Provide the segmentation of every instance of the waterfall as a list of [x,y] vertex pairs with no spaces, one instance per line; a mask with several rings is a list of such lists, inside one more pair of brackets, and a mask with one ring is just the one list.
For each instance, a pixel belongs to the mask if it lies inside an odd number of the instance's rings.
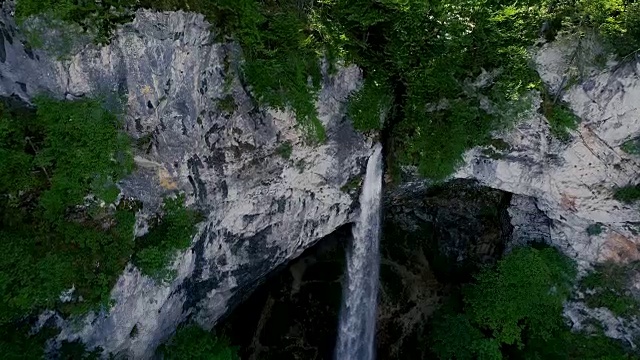
[[343,301],[339,323],[339,330],[336,351],[336,360],[374,360],[374,342],[378,284],[379,262],[380,210],[382,183],[382,144],[377,144],[372,155],[368,161],[365,178],[360,199],[360,216],[353,229],[353,241],[347,253],[347,266],[346,279],[343,294]]

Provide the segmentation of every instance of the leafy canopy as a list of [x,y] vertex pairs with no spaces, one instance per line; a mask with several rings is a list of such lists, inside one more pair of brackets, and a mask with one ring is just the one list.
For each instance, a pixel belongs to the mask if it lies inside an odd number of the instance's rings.
[[597,359],[632,359],[617,342],[602,335],[592,335],[571,332],[565,324],[562,314],[563,303],[569,296],[576,274],[575,266],[570,260],[553,249],[520,248],[507,255],[494,267],[484,269],[475,277],[476,281],[462,290],[462,306],[445,308],[432,322],[431,349],[439,359],[471,360],[476,359]]
[[[119,192],[114,183],[133,169],[128,139],[122,134],[120,121],[96,100],[85,100],[74,102],[62,102],[39,97],[35,102],[37,109],[3,110],[0,116],[0,255],[0,285],[2,301],[0,308],[0,324],[8,323],[45,307],[60,306],[62,310],[71,312],[82,311],[99,304],[108,305],[110,289],[126,263],[133,248],[133,213],[125,208],[113,211],[107,207],[101,207],[99,202],[112,203]],[[62,292],[74,287],[72,301],[61,304],[59,298]],[[86,198],[91,193],[94,198]]]

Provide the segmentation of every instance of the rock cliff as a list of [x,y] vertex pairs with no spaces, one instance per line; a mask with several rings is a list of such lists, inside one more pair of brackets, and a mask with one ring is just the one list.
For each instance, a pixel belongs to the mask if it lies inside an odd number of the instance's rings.
[[[639,62],[608,63],[604,68],[589,67],[576,79],[569,72],[576,66],[574,61],[576,54],[585,44],[567,38],[543,46],[535,55],[537,69],[552,94],[558,94],[558,100],[564,101],[581,120],[576,131],[570,131],[571,137],[567,142],[552,137],[547,119],[538,110],[541,100],[538,94],[532,95],[533,106],[514,127],[494,135],[506,142],[506,146],[489,155],[482,149],[473,149],[466,154],[464,165],[454,177],[476,179],[484,185],[530,198],[524,201],[518,200],[521,205],[538,207],[550,220],[549,235],[537,234],[541,238],[547,238],[583,266],[608,260],[626,262],[640,259],[640,239],[637,227],[640,217],[640,212],[636,206],[628,205],[613,199],[613,187],[636,183],[640,170],[637,157],[620,150],[623,143],[640,135],[640,82],[638,78]],[[597,223],[603,224],[601,234],[588,234],[587,227]]]
[[290,112],[257,108],[239,73],[240,50],[232,43],[218,42],[214,29],[200,15],[182,12],[166,13],[138,11],[133,22],[122,26],[109,46],[84,45],[67,58],[58,59],[30,47],[16,28],[10,13],[10,3],[5,3],[0,24],[0,95],[28,102],[40,92],[71,99],[86,96],[103,96],[106,103],[118,107],[120,97],[124,99],[124,117],[129,135],[136,140],[136,172],[120,184],[124,196],[138,198],[145,206],[139,217],[138,235],[145,232],[145,218],[157,210],[163,196],[179,191],[187,194],[187,204],[198,209],[206,216],[189,250],[179,255],[174,264],[177,275],[170,283],[161,284],[143,275],[130,265],[112,290],[114,305],[107,311],[71,321],[60,320],[64,328],[58,339],[82,339],[89,347],[102,346],[105,351],[137,358],[150,357],[157,346],[171,334],[179,323],[191,317],[207,328],[212,327],[220,316],[240,302],[273,269],[295,257],[315,242],[351,220],[357,199],[344,191],[344,186],[362,174],[372,142],[355,132],[344,115],[344,99],[361,84],[361,71],[354,67],[343,68],[334,75],[326,75],[317,103],[320,118],[327,131],[328,140],[323,144],[309,145]]
[[[576,130],[571,130],[569,140],[559,140],[552,135],[548,121],[539,110],[542,100],[539,94],[531,94],[533,105],[513,127],[495,134],[496,138],[505,142],[489,150],[478,148],[465,153],[465,163],[454,176],[458,178],[476,179],[485,186],[513,193],[509,211],[513,230],[511,246],[536,240],[552,244],[577,261],[581,270],[589,269],[593,264],[610,261],[624,264],[640,260],[640,210],[637,205],[625,204],[613,198],[613,188],[638,183],[640,171],[639,156],[623,151],[622,145],[630,141],[634,142],[640,135],[640,64],[636,58],[626,59],[622,62],[597,61],[598,55],[602,60],[606,55],[595,40],[588,36],[580,40],[565,38],[542,46],[534,56],[537,69],[549,92],[559,102],[563,102],[581,119]],[[637,318],[619,318],[605,308],[589,309],[579,297],[565,304],[565,314],[575,329],[583,329],[595,320],[603,325],[605,333],[611,337],[626,340],[631,347],[635,347],[634,339],[640,332]],[[637,279],[628,285],[630,293],[638,288],[640,283]],[[593,225],[598,231],[588,231]]]

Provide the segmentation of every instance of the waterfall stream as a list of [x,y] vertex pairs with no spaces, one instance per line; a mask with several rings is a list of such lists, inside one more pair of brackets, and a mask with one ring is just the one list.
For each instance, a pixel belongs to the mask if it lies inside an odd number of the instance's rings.
[[347,268],[346,279],[343,294],[343,301],[339,323],[338,338],[336,349],[336,360],[374,360],[374,342],[378,285],[379,263],[380,210],[382,183],[382,144],[377,144],[368,162],[360,200],[360,216],[353,229],[353,241],[347,253]]

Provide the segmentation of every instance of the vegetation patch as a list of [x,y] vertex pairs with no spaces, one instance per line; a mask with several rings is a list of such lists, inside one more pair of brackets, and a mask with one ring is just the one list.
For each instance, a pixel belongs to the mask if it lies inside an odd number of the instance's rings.
[[564,104],[555,102],[555,100],[551,98],[551,95],[545,92],[542,105],[542,111],[549,124],[551,134],[558,139],[565,142],[571,139],[571,136],[568,130],[576,130],[580,119]]
[[237,107],[234,97],[232,95],[228,95],[223,98],[219,100],[218,101],[218,105],[220,109],[230,114],[234,113],[236,111]]
[[586,230],[588,235],[591,236],[595,236],[600,235],[603,231],[603,225],[600,223],[596,223],[588,226]]
[[604,307],[612,311],[615,315],[620,316],[627,317],[640,314],[640,302],[631,295],[628,289],[631,275],[638,269],[638,263],[634,263],[627,265],[623,265],[612,263],[604,263],[596,266],[593,271],[581,280],[580,284],[580,288],[585,294],[585,301],[588,306],[594,308]]
[[[112,203],[120,192],[114,183],[132,170],[133,165],[128,138],[123,134],[121,122],[95,99],[70,102],[39,98],[35,102],[37,110],[19,108],[2,110],[0,116],[0,253],[0,283],[2,302],[0,309],[0,325],[17,320],[46,308],[57,308],[66,313],[82,312],[99,305],[109,306],[111,288],[127,262],[133,249],[134,213],[126,208],[116,209],[100,205]],[[74,289],[64,302],[58,297],[68,289]]]
[[[17,20],[19,24],[24,22],[29,16],[38,15],[44,18],[61,20],[70,24],[78,26],[82,31],[91,35],[97,44],[105,44],[110,41],[118,24],[122,24],[132,21],[134,16],[133,12],[135,1],[131,0],[76,1],[72,0],[17,0],[15,14]],[[51,23],[43,22],[44,27]],[[46,32],[46,27],[41,30]]]
[[341,187],[341,191],[348,193],[350,193],[359,189],[362,183],[362,176],[356,176],[349,179],[346,184]]
[[[436,180],[447,177],[461,161],[463,152],[473,146],[488,144],[490,132],[515,120],[511,104],[522,99],[527,92],[538,88],[541,80],[530,65],[529,49],[540,36],[540,24],[546,24],[543,34],[551,41],[559,31],[578,34],[595,31],[622,60],[634,54],[640,47],[640,4],[618,0],[527,0],[520,2],[437,1],[433,3],[415,0],[406,1],[338,0],[294,1],[221,0],[214,2],[203,0],[111,0],[96,2],[78,2],[70,0],[17,0],[16,17],[20,19],[43,13],[79,26],[101,43],[108,41],[116,25],[130,20],[133,12],[140,7],[158,10],[183,10],[199,12],[242,46],[245,61],[239,74],[250,86],[259,104],[293,111],[301,127],[312,141],[321,142],[327,137],[314,105],[321,83],[321,59],[326,58],[329,71],[335,70],[336,59],[361,66],[365,76],[364,86],[350,98],[348,112],[356,128],[364,131],[380,129],[382,118],[389,117],[393,125],[394,147],[392,157],[407,165],[416,165],[423,176]],[[568,130],[576,127],[576,117],[564,107],[555,103],[545,110],[553,135],[564,141],[569,138]],[[491,101],[493,109],[481,105],[481,99]]]
[[615,188],[613,197],[617,200],[629,204],[634,203],[640,199],[640,185],[627,185],[627,186]]
[[385,82],[367,78],[360,90],[351,95],[349,100],[347,113],[351,119],[355,129],[361,131],[380,130],[393,105],[392,88]]
[[279,155],[283,158],[288,160],[291,157],[293,149],[291,142],[287,141],[286,141],[281,144],[280,144],[276,150],[277,154]]
[[431,336],[432,350],[439,359],[493,359],[512,358],[535,359],[634,359],[619,343],[600,334],[573,333],[565,323],[562,314],[563,303],[569,296],[576,274],[575,266],[569,259],[552,249],[521,248],[513,251],[492,268],[486,268],[476,275],[475,282],[462,289],[462,302],[453,302],[443,308],[433,321]]
[[212,360],[238,360],[237,350],[231,346],[226,338],[221,338],[217,337],[212,333],[206,331],[195,325],[181,326],[169,341],[158,349],[165,360],[181,360],[185,359]]
[[178,252],[186,249],[190,246],[192,238],[196,230],[196,224],[203,219],[197,212],[184,207],[184,194],[174,198],[164,198],[162,215],[155,219],[155,224],[148,233],[136,240],[133,262],[143,273],[161,281],[171,279],[174,274],[168,268]]
[[622,144],[621,149],[625,152],[632,155],[640,155],[640,139],[636,138],[636,139],[629,140]]

